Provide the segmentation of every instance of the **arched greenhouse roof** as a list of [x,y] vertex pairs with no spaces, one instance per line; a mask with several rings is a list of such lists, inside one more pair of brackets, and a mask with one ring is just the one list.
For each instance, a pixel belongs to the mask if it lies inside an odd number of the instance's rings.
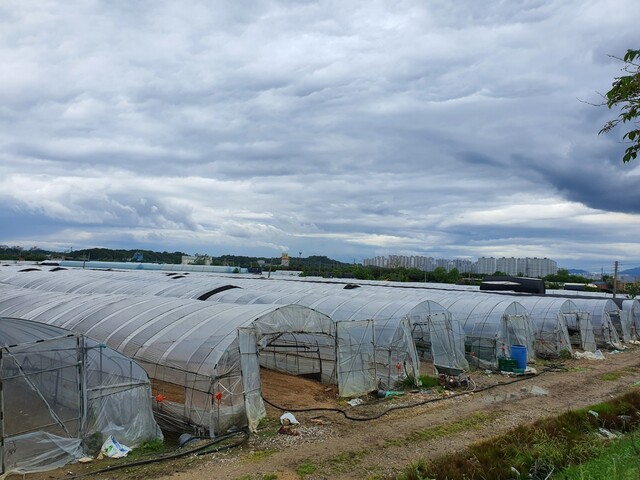
[[147,373],[135,362],[116,351],[84,335],[56,326],[21,318],[1,316],[0,321],[0,349],[2,353],[2,366],[0,370],[2,422],[0,449],[2,476],[50,470],[95,453],[92,448],[97,449],[109,435],[116,435],[121,442],[132,447],[155,438],[161,439],[162,435],[152,415],[151,388]]
[[[463,337],[461,327],[452,317],[449,311],[434,301],[421,299],[401,300],[380,299],[376,300],[362,296],[350,296],[348,291],[343,294],[334,293],[328,294],[319,294],[251,291],[253,290],[230,290],[211,297],[210,301],[242,303],[270,303],[303,305],[326,314],[335,321],[374,320],[376,333],[376,346],[381,349],[386,345],[394,345],[407,351],[414,367],[418,367],[417,355],[410,331],[418,324],[432,324],[428,327],[430,347],[434,364],[464,370],[468,368],[468,364],[464,357]],[[406,327],[404,322],[410,322]]]
[[626,314],[632,327],[632,331],[634,338],[637,338],[640,332],[640,301],[636,299],[626,299],[622,301],[622,309]]
[[609,299],[591,299],[573,298],[574,303],[581,309],[591,314],[592,323],[597,337],[596,339],[600,344],[604,343],[617,348],[621,347],[622,326],[621,323],[622,319],[620,315],[620,310],[613,300]]
[[154,272],[118,272],[85,270],[79,269],[54,271],[50,270],[14,271],[3,269],[0,273],[0,282],[43,291],[54,291],[68,293],[91,294],[121,294],[141,296],[147,295],[196,299],[205,298],[216,292],[231,288],[239,288],[234,284],[230,284],[227,279],[211,277],[179,278],[160,275]]
[[552,297],[536,296],[518,296],[516,300],[526,308],[536,329],[536,351],[542,354],[559,354],[561,350],[572,351],[570,336],[567,323],[567,318],[571,318],[571,328],[578,327],[578,316],[582,313],[575,303],[568,299]]
[[[226,391],[225,418],[217,419],[216,432],[233,424],[244,409],[245,391],[241,384],[243,376],[259,376],[258,372],[242,372],[240,368],[241,346],[238,341],[240,330],[248,328],[257,335],[268,335],[286,332],[301,332],[335,336],[335,323],[324,314],[299,305],[247,305],[221,304],[161,297],[135,297],[120,295],[78,295],[43,292],[0,284],[0,315],[19,317],[65,328],[85,334],[138,361],[154,380],[182,386],[184,390],[181,406],[173,409],[173,416],[210,432],[214,431],[211,399],[212,385],[217,385]],[[247,354],[255,356],[258,351],[249,349]]]
[[[104,342],[129,356],[153,363],[161,360],[179,368],[198,373],[209,370],[215,366],[230,344],[237,338],[237,328],[254,326],[260,334],[268,334],[292,328],[296,331],[307,331],[308,325],[314,324],[308,331],[334,335],[334,324],[327,316],[304,307],[295,305],[242,305],[198,302],[171,298],[141,297],[118,295],[57,295],[53,293],[36,293],[28,289],[0,288],[0,314],[31,319],[44,323],[55,325],[88,335]],[[282,316],[277,313],[288,311],[289,315]]]

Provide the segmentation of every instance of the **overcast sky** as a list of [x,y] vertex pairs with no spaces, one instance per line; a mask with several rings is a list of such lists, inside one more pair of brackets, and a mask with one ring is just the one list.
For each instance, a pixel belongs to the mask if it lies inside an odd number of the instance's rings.
[[393,254],[475,259],[482,256],[547,256],[564,266],[590,269],[611,268],[616,258],[624,268],[640,265],[640,162],[622,164],[622,130],[598,136],[604,122],[618,113],[596,106],[623,65],[610,55],[623,56],[627,48],[640,48],[639,0],[492,1],[234,1],[1,1],[0,6],[0,243],[59,250],[95,247],[161,250],[214,255],[295,256],[325,255],[343,261]]

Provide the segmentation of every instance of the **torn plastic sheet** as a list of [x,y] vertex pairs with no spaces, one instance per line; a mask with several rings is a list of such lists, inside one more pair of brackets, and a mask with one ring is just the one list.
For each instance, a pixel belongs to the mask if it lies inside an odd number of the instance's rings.
[[121,458],[126,456],[132,449],[122,444],[120,444],[111,434],[103,444],[101,448],[101,453],[105,456],[112,458]]

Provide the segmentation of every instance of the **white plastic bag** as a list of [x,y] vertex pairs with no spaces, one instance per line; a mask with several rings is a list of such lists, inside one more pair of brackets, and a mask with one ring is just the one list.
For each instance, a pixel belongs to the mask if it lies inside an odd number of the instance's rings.
[[294,425],[298,425],[299,423],[298,421],[293,414],[289,412],[285,412],[280,418],[280,422],[284,425],[286,423],[285,420],[289,423],[288,424]]
[[122,444],[120,444],[111,434],[103,444],[101,448],[101,452],[104,456],[112,458],[121,458],[126,456],[132,449]]

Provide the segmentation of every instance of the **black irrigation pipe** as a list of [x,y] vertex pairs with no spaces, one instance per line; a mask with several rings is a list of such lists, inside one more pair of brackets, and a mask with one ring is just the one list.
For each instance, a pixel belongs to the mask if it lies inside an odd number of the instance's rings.
[[[411,408],[459,397],[471,393],[471,391],[465,391],[448,396],[429,399],[408,405],[399,405],[390,407],[378,414],[367,417],[357,417],[351,416],[345,409],[327,407],[292,409],[283,408],[262,397],[264,401],[271,406],[281,411],[300,412],[327,411],[341,413],[346,419],[354,421],[370,421],[380,418],[390,412],[396,410]],[[473,393],[486,391],[497,387],[510,385],[516,383],[534,378],[539,375],[546,372],[544,369],[540,374],[518,378],[509,382],[495,384],[473,390]]]
[[[219,452],[240,446],[248,440],[249,436],[249,432],[245,429],[237,432],[229,433],[213,439],[205,444],[189,450],[151,458],[122,464],[115,465],[98,470],[68,477],[67,478],[72,479],[105,473],[126,468],[140,466],[154,463],[162,461],[176,459],[193,454],[202,455]],[[212,446],[239,434],[244,435],[240,440],[228,445],[221,446],[211,450],[207,450]]]

